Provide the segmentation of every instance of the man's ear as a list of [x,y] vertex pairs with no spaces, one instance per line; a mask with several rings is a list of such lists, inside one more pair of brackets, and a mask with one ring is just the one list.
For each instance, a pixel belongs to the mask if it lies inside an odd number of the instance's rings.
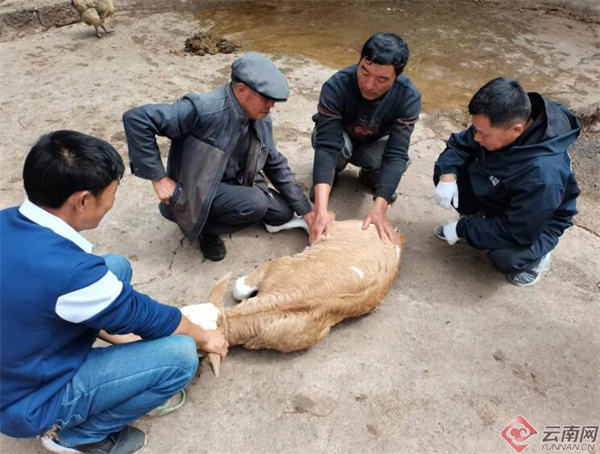
[[74,193],[69,197],[67,201],[73,208],[76,212],[81,212],[88,208],[94,196],[89,190],[85,190],[83,191],[79,191]]
[[239,95],[245,98],[247,95],[249,91],[249,87],[245,84],[241,82],[238,82],[235,86],[236,91],[238,94]]
[[524,132],[525,128],[525,123],[520,122],[511,126],[510,128],[513,133],[517,138],[519,136]]

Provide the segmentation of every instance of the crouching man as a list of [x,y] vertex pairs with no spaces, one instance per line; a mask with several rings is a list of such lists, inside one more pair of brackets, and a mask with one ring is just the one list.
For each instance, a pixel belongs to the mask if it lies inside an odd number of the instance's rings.
[[443,207],[448,208],[453,205],[461,215],[460,220],[450,222],[436,228],[435,235],[452,245],[459,241],[465,241],[474,248],[489,251],[489,257],[497,270],[507,275],[509,281],[518,286],[534,285],[550,265],[550,256],[564,230],[572,225],[572,217],[577,213],[576,202],[579,192],[567,150],[579,135],[579,125],[575,116],[563,106],[547,99],[536,93],[526,93],[516,79],[498,78],[484,85],[474,96],[468,106],[473,125],[466,130],[450,136],[446,149],[435,162],[434,177],[436,198]]
[[[189,94],[173,104],[151,104],[132,109],[124,114],[123,121],[128,143],[132,172],[139,177],[151,180],[154,189],[161,202],[159,209],[163,216],[177,223],[184,234],[191,240],[199,239],[200,248],[205,258],[214,261],[222,260],[227,252],[220,235],[233,233],[260,222],[273,226],[281,226],[291,220],[295,213],[303,216],[310,226],[312,221],[312,207],[297,184],[286,159],[276,148],[274,143],[270,110],[277,101],[285,101],[290,94],[286,78],[266,55],[250,52],[235,60],[232,65],[231,82],[213,91],[203,94]],[[165,136],[172,140],[166,173],[155,136]],[[271,190],[260,174],[261,170],[276,188]]]
[[[96,227],[113,205],[118,184],[124,170],[122,159],[114,148],[104,141],[74,131],[58,131],[42,137],[26,157],[23,175],[27,199],[21,206],[0,210],[0,295],[0,388],[0,432],[11,437],[28,438],[52,432],[43,438],[44,447],[55,452],[112,453],[134,453],[144,446],[147,434],[129,424],[163,403],[186,386],[194,377],[198,364],[197,349],[226,356],[228,343],[218,331],[203,330],[183,316],[178,308],[165,305],[133,290],[130,284],[131,268],[126,258],[115,255],[103,257],[92,254],[93,246],[77,232]],[[101,329],[112,335],[135,333],[143,340],[102,348],[91,348]]]
[[331,231],[332,218],[327,211],[331,192],[337,181],[338,175],[349,163],[360,167],[359,180],[374,193],[374,203],[362,222],[364,228],[374,224],[382,240],[394,244],[395,232],[387,216],[388,206],[397,199],[396,190],[409,162],[408,152],[411,135],[421,110],[421,96],[410,80],[403,72],[409,57],[409,48],[402,38],[393,33],[379,33],[372,35],[364,44],[359,62],[337,72],[323,85],[319,100],[318,113],[312,117],[316,124],[312,136],[312,144],[315,151],[314,160],[312,197],[315,204],[315,220],[310,229],[310,241],[314,242]]

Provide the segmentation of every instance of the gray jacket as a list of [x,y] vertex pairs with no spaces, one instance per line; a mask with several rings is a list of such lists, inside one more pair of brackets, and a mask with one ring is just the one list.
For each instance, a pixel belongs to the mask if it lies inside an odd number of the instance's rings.
[[[191,240],[197,238],[204,225],[218,185],[221,181],[228,161],[235,148],[242,131],[248,127],[249,120],[234,95],[230,83],[213,91],[203,94],[189,94],[173,104],[150,104],[129,110],[122,116],[127,139],[132,173],[142,178],[156,180],[168,176],[178,183],[167,211],[163,205],[161,212],[171,220],[175,220],[185,235]],[[288,165],[287,159],[276,149],[273,138],[271,117],[254,121],[257,140],[252,141],[247,157],[243,184],[250,186],[258,182],[257,175],[261,170],[285,199],[293,210],[300,215],[310,212],[312,208],[295,179]],[[166,173],[163,165],[156,139],[156,135],[168,137],[171,141]]]

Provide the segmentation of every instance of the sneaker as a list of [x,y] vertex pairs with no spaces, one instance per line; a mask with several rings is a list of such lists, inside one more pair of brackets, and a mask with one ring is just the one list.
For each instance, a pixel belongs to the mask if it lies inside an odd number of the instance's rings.
[[169,399],[163,404],[157,407],[147,414],[147,416],[152,417],[157,416],[161,416],[175,411],[182,407],[187,401],[187,392],[183,389]]
[[507,279],[514,285],[522,287],[525,287],[533,285],[539,280],[544,273],[550,269],[551,257],[551,253],[548,253],[540,259],[539,263],[530,270],[527,270],[512,274],[507,275]]
[[146,443],[147,437],[145,432],[132,426],[126,425],[120,431],[113,433],[102,441],[93,443],[80,445],[69,448],[62,446],[48,434],[42,437],[42,445],[48,450],[60,454],[75,454],[79,453],[90,454],[133,454],[142,450]]
[[216,262],[224,259],[226,255],[226,249],[225,245],[220,236],[216,235],[208,235],[200,237],[199,242],[200,248],[205,258],[212,261]]
[[[358,177],[360,182],[374,193],[376,193],[380,172],[375,170],[360,169]],[[398,196],[395,191],[391,198],[389,203],[392,204],[397,200]]]
[[[433,232],[436,237],[444,241],[446,241],[445,234],[444,236],[443,228],[445,224],[441,224],[436,227]],[[463,242],[467,241],[463,238],[458,238],[457,243]]]

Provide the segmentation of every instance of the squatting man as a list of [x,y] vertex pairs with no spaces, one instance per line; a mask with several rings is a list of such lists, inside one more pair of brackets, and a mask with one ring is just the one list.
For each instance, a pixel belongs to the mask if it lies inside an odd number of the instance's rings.
[[536,93],[527,93],[515,79],[497,78],[484,85],[472,98],[468,107],[473,123],[467,130],[451,135],[446,148],[435,163],[434,176],[436,198],[444,208],[452,206],[461,214],[460,220],[449,222],[436,228],[434,234],[451,245],[464,240],[473,248],[487,251],[494,267],[506,275],[509,281],[518,286],[529,286],[535,284],[550,266],[551,251],[555,248],[564,230],[572,226],[572,219],[576,212],[576,199],[580,193],[571,165],[568,148],[577,138],[580,130],[577,118],[565,107]]
[[[27,198],[21,206],[0,210],[0,249],[2,256],[0,272],[0,355],[1,361],[0,432],[12,437],[29,438],[41,435],[44,446],[53,452],[68,453],[122,454],[137,452],[146,443],[146,433],[128,424],[162,404],[185,387],[194,378],[198,364],[197,349],[226,356],[229,345],[223,335],[216,330],[205,330],[189,321],[177,307],[162,304],[134,290],[130,283],[132,272],[129,260],[119,255],[98,256],[93,254],[93,246],[78,232],[96,228],[113,205],[119,181],[124,173],[123,159],[112,146],[102,140],[72,131],[58,131],[42,137],[29,152],[24,165],[23,179]],[[98,335],[111,342],[143,340],[105,347],[91,348]]]
[[[173,104],[151,104],[132,109],[124,114],[123,121],[127,139],[132,172],[139,177],[151,180],[154,189],[161,202],[158,208],[164,217],[177,223],[184,234],[191,240],[199,239],[200,248],[205,258],[214,261],[222,260],[227,252],[220,235],[237,232],[261,221],[270,227],[282,226],[294,218],[294,213],[303,217],[310,227],[314,218],[312,206],[298,185],[288,165],[287,159],[278,151],[274,143],[270,110],[275,103],[288,100],[289,88],[286,78],[267,56],[250,51],[232,63],[231,82],[205,94],[189,94]],[[155,136],[167,136],[171,141],[167,168],[165,172]],[[262,175],[264,173],[275,189],[269,187]]]

